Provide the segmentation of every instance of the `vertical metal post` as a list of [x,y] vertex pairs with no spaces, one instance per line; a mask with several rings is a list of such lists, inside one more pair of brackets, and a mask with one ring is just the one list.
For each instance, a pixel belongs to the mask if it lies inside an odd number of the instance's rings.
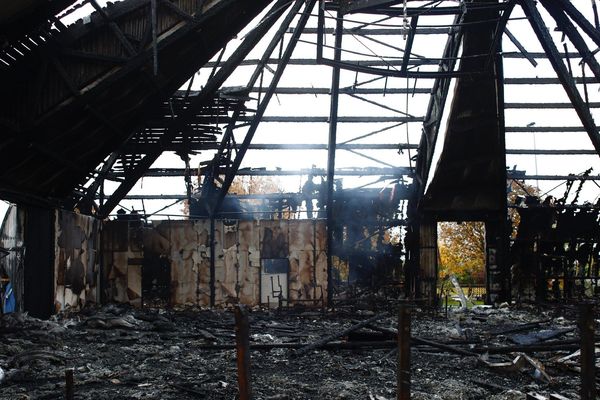
[[410,385],[411,381],[410,366],[411,366],[410,353],[411,325],[411,314],[409,306],[405,305],[400,305],[398,317],[398,352],[397,375],[397,400],[410,400]]
[[252,398],[251,392],[250,377],[249,329],[249,323],[247,311],[243,305],[239,304],[235,307],[235,331],[236,339],[237,361],[239,396],[239,400],[248,400]]
[[213,307],[215,306],[216,291],[215,286],[216,275],[215,262],[215,247],[216,241],[215,234],[216,230],[215,223],[215,216],[211,211],[210,218],[210,268],[209,272],[210,276],[209,282],[210,290],[210,306]]
[[[335,166],[336,143],[339,99],[340,75],[340,68],[337,63],[333,68],[332,80],[329,127],[328,152],[327,179],[327,203],[326,207],[327,227],[327,302],[331,307],[333,296],[333,278],[332,274],[333,266],[333,231],[334,227],[333,210],[334,199],[333,192],[334,188]],[[337,15],[336,28],[334,59],[336,63],[341,62],[341,51],[343,31],[343,15],[338,11]]]
[[153,45],[152,43],[153,51],[153,72],[154,76],[158,76],[158,59],[157,36],[157,7],[156,0],[151,0],[151,13],[152,35]]
[[65,399],[68,400],[73,400],[74,398],[74,370],[70,368],[65,370]]
[[592,304],[581,304],[579,308],[579,325],[581,342],[580,347],[581,355],[580,359],[581,367],[581,387],[580,394],[581,400],[592,400],[596,399],[595,364],[595,345],[594,326],[595,322],[594,317],[594,308]]

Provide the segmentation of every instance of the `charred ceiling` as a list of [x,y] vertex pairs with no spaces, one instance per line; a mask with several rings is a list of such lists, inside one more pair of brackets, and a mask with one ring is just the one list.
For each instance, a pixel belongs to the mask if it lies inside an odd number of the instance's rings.
[[53,202],[58,206],[72,194],[84,189],[78,186],[94,177],[96,166],[143,126],[144,121],[177,89],[267,5],[268,1],[246,2],[233,0],[158,2],[154,25],[152,19],[151,2],[134,0],[114,4],[105,9],[98,8],[90,17],[67,28],[56,25],[49,31],[32,36],[22,48],[5,47],[1,56],[2,106],[3,144],[2,148],[3,172],[1,177],[3,197],[18,201]]

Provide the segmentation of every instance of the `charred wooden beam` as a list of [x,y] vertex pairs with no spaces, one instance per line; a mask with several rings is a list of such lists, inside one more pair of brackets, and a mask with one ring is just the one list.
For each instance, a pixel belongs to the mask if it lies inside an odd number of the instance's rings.
[[[210,81],[209,80],[201,91],[193,100],[186,113],[178,116],[176,120],[176,126],[169,126],[169,131],[160,141],[161,145],[168,143],[173,136],[177,134],[179,128],[185,124],[186,119],[195,112],[196,108],[210,99],[218,89],[238,66],[239,62],[244,59],[260,40],[265,33],[269,30],[270,24],[274,23],[285,10],[280,0],[273,7],[266,20],[246,35],[245,39],[227,61],[223,65]],[[158,146],[153,152],[146,154],[144,158],[138,164],[135,169],[111,196],[100,209],[100,215],[108,215],[114,208],[151,166],[162,153],[162,146]]]
[[[424,119],[423,117],[399,116],[337,116],[337,122],[342,123],[396,123],[400,122],[411,123],[421,123]],[[265,116],[261,118],[261,122],[272,123],[330,123],[330,117],[322,116]],[[253,117],[241,117],[239,121],[252,121]]]
[[[282,55],[278,67],[273,76],[269,87],[256,111],[254,118],[246,133],[240,149],[238,151],[224,180],[223,184],[218,192],[213,208],[213,212],[218,211],[235,177],[248,148],[263,117],[270,100],[274,94],[274,90],[277,86],[288,62],[291,57],[300,36],[301,30],[292,35],[285,50]],[[297,24],[298,28],[303,28],[307,23],[316,2],[316,0],[307,0],[304,10]],[[249,86],[255,85],[253,83]]]
[[320,348],[328,343],[333,341],[354,331],[366,326],[379,320],[387,316],[387,313],[382,313],[369,318],[340,331],[331,334],[310,344],[304,346],[295,351],[292,356],[296,357],[303,356],[309,352]]
[[[335,163],[337,140],[337,132],[339,116],[340,67],[337,65],[332,68],[332,79],[329,120],[328,150],[327,167],[327,188],[326,207],[327,229],[327,304],[332,305],[334,285],[333,287],[334,247],[334,239],[333,232],[335,228],[334,213],[334,193]],[[339,62],[341,59],[342,51],[343,29],[343,17],[342,13],[338,11],[336,24],[335,47],[334,61]]]
[[534,57],[530,54],[520,42],[509,30],[505,28],[505,33],[509,38],[513,44],[517,47],[523,56],[531,63],[533,67],[536,67],[538,64]]
[[411,20],[410,29],[404,50],[404,53],[401,68],[402,72],[406,72],[410,61],[410,58],[414,41],[417,31],[418,20],[418,16],[414,16]]
[[[476,3],[464,3],[464,7],[459,6],[435,7],[426,8],[425,13],[429,16],[458,15],[464,12],[474,12],[480,10],[487,10],[491,9],[500,11],[505,8],[505,4],[503,3],[492,5],[485,3],[480,2]],[[410,17],[417,15],[422,15],[424,11],[423,7],[407,7],[406,12],[401,8],[391,7],[374,7],[362,12],[375,15],[383,15],[399,17],[407,16]],[[335,9],[334,5],[331,9]]]
[[600,33],[572,3],[570,0],[557,0],[556,2],[569,16],[572,20],[576,22],[587,35],[595,42],[596,46],[600,46]]
[[600,137],[598,134],[598,129],[594,121],[589,109],[581,97],[566,68],[544,22],[535,4],[532,0],[520,0],[520,3],[531,24],[534,31],[546,53],[561,83],[573,105],[595,149],[600,153]]
[[[545,132],[568,133],[585,132],[589,132],[587,127],[579,126],[538,126],[524,127],[510,126],[505,128],[507,133],[532,132]],[[597,132],[599,128],[592,128],[592,132]]]
[[237,373],[239,393],[239,400],[250,400],[252,397],[250,371],[250,347],[249,349],[250,332],[248,312],[243,305],[238,305],[234,308],[235,320],[236,349],[237,351]]
[[[403,34],[404,30],[403,28],[361,28],[357,29],[353,28],[344,29],[344,34],[357,34],[367,36],[399,36]],[[448,31],[448,27],[417,27],[416,34],[421,35],[447,35]],[[317,28],[313,28],[307,27],[302,31],[306,34],[316,34],[319,32]],[[321,31],[325,34],[332,34],[335,32],[334,28],[325,28]],[[294,27],[288,28],[287,33],[293,33],[296,28]]]
[[[561,103],[551,102],[545,103],[535,102],[527,103],[505,103],[505,109],[570,109],[573,107],[571,103]],[[588,108],[600,108],[600,102],[592,102],[588,103]]]
[[398,333],[397,337],[398,343],[398,354],[397,377],[397,400],[409,400],[411,397],[410,393],[411,383],[411,311],[409,307],[405,305],[400,305],[398,315]]
[[557,23],[559,28],[565,33],[578,51],[583,61],[588,65],[595,77],[597,82],[600,82],[600,65],[592,52],[588,47],[584,39],[562,10],[557,7],[556,2],[550,2],[547,0],[543,0],[542,4],[554,19]]
[[595,321],[594,308],[592,304],[581,304],[579,308],[579,327],[581,339],[581,356],[580,360],[581,364],[581,388],[580,395],[582,400],[591,400],[596,399],[595,343]]

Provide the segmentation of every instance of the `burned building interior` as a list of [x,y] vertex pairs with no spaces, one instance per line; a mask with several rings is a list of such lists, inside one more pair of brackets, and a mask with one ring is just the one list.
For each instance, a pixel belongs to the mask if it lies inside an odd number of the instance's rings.
[[536,399],[596,399],[596,333],[600,312],[600,135],[595,120],[600,118],[600,20],[596,0],[7,0],[0,2],[0,196],[6,209],[0,231],[0,398],[5,399]]

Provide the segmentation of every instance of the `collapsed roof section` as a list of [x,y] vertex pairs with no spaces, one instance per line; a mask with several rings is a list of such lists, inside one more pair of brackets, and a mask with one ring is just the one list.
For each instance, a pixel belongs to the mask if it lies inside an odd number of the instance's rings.
[[96,10],[90,17],[67,28],[58,24],[42,33],[38,32],[19,45],[5,47],[0,55],[0,78],[3,89],[0,116],[4,132],[0,154],[2,165],[0,177],[2,197],[16,201],[60,205],[71,195],[86,192],[81,184],[96,176],[95,167],[127,141],[157,108],[268,4],[267,0],[252,1],[230,0],[199,1],[193,0],[163,1],[131,0],[113,4],[103,10],[92,0]]

